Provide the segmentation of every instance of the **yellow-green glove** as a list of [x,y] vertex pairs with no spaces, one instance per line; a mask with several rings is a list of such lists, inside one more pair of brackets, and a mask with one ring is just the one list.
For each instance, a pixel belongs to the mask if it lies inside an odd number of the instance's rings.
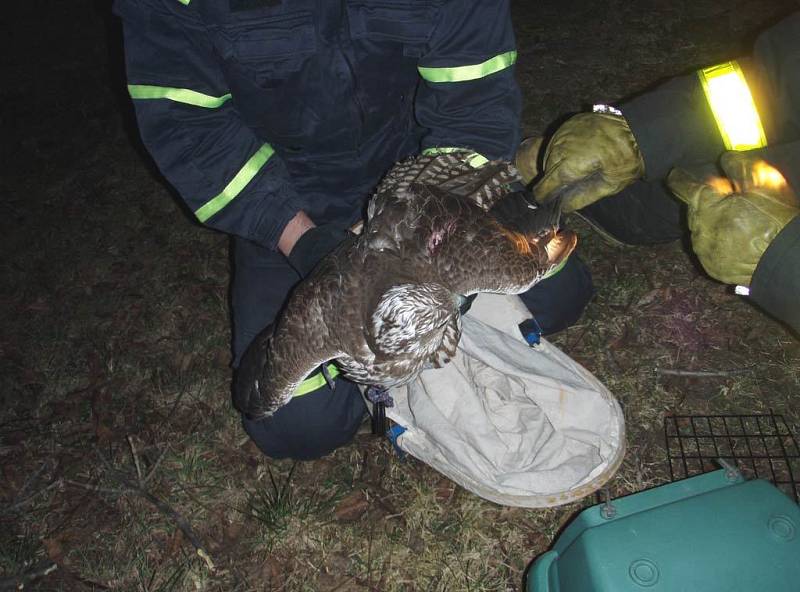
[[526,185],[532,181],[539,173],[538,159],[542,144],[543,138],[539,136],[534,136],[524,140],[518,148],[515,158],[514,164],[520,173]]
[[644,162],[634,137],[624,117],[610,113],[581,113],[572,117],[558,128],[549,143],[543,160],[544,176],[533,189],[537,200],[544,203],[553,192],[565,187],[577,187],[567,197],[563,207],[568,212],[580,209],[605,197],[619,192],[644,174]]
[[[759,169],[764,164],[758,156],[742,152],[729,152],[722,155],[721,164],[730,182],[726,188],[724,180],[718,180],[713,184],[700,182],[683,170],[674,169],[667,178],[668,185],[675,195],[688,205],[688,223],[691,233],[692,247],[707,273],[721,282],[749,286],[758,262],[774,238],[800,211],[797,198],[777,171],[773,168]],[[782,186],[769,186],[770,181]]]

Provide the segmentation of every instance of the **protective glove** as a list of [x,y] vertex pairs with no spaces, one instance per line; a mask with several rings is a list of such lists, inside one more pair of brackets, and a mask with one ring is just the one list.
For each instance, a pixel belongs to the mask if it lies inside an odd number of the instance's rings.
[[800,204],[792,191],[775,169],[767,173],[777,181],[783,181],[782,187],[767,186],[759,169],[759,157],[745,152],[726,152],[721,159],[721,165],[729,181],[719,180],[713,184],[700,182],[683,170],[675,169],[668,176],[667,183],[675,195],[688,206],[688,220],[693,249],[707,273],[721,282],[749,286],[757,264],[771,242],[789,222],[800,213]]
[[526,186],[539,174],[539,155],[543,140],[542,136],[536,136],[525,139],[519,146],[513,163],[520,173]]
[[569,212],[580,209],[604,197],[614,195],[644,175],[644,161],[632,132],[624,117],[610,113],[593,113],[576,114],[557,129],[549,143],[543,161],[544,175],[534,188],[534,194],[540,203],[545,203],[550,195],[568,186],[571,190],[565,194],[564,211]]
[[302,278],[307,277],[318,263],[338,246],[347,236],[348,232],[332,225],[326,224],[312,228],[304,233],[292,248],[288,256],[289,262]]

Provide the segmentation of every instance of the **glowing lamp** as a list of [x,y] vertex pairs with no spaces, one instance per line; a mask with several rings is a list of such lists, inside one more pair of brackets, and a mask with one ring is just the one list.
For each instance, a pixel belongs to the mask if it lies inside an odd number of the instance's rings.
[[757,187],[764,187],[777,190],[783,189],[788,184],[779,170],[773,167],[764,161],[757,161],[753,167],[752,178],[753,184]]

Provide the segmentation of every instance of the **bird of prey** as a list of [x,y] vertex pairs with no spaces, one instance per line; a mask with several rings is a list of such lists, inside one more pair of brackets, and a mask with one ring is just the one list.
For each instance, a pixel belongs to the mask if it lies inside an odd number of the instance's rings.
[[519,294],[530,288],[565,260],[575,247],[578,238],[570,230],[559,230],[560,199],[540,208],[525,200],[518,172],[506,161],[491,161],[474,168],[466,151],[413,158],[395,165],[380,184],[370,202],[363,233],[351,236],[319,263],[310,276],[295,288],[277,322],[263,331],[250,346],[241,362],[234,385],[234,405],[251,418],[267,417],[290,400],[297,386],[319,366],[333,359],[343,375],[357,383],[387,388],[411,382],[425,367],[439,367],[453,357],[461,334],[459,307],[465,297],[480,292]]

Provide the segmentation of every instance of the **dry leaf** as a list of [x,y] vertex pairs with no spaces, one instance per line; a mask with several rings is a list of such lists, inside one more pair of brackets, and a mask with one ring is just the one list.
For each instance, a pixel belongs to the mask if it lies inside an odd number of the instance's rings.
[[434,493],[436,501],[440,503],[447,503],[452,499],[455,492],[456,486],[451,480],[442,478],[436,485]]
[[64,551],[60,540],[56,538],[45,538],[41,541],[50,560],[57,564],[62,565],[67,564],[64,555]]
[[360,518],[369,508],[369,503],[363,491],[357,490],[347,495],[338,503],[334,513],[337,520],[343,522],[351,522]]
[[323,573],[318,577],[316,590],[320,592],[362,592],[368,589],[356,581],[353,576],[338,576]]
[[172,535],[169,538],[166,547],[165,552],[165,556],[170,558],[175,557],[180,553],[181,548],[184,538],[182,531],[178,528],[176,528]]
[[278,590],[284,587],[289,567],[286,563],[275,557],[269,556],[265,560],[260,566],[259,573],[257,577],[264,590]]

